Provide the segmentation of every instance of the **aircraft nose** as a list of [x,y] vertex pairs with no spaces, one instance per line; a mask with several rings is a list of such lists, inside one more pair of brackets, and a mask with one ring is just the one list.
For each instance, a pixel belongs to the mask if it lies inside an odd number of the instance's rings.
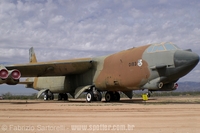
[[192,66],[194,67],[198,64],[199,60],[199,55],[193,52],[189,51],[183,51],[180,50],[176,51],[174,55],[174,59],[175,67],[186,66]]

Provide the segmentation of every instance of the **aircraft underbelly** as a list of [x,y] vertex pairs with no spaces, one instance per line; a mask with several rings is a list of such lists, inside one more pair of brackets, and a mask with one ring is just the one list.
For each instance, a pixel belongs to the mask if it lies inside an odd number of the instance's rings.
[[34,84],[34,88],[38,90],[44,89],[48,89],[52,92],[61,92],[65,91],[65,78],[64,76],[60,76],[58,77],[40,77],[35,80]]

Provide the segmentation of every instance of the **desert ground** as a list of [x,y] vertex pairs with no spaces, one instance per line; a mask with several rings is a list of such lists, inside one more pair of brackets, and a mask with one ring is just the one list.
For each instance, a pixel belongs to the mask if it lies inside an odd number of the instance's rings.
[[99,102],[86,103],[84,99],[80,99],[76,100],[70,98],[69,101],[63,101],[23,100],[0,100],[0,133],[50,133],[54,133],[58,132],[63,133],[103,133],[101,132],[110,133],[172,133],[200,133],[200,96],[188,96],[186,97],[160,97],[150,98],[147,102],[143,102],[141,98],[130,99],[123,99],[119,102],[106,103],[105,101]]

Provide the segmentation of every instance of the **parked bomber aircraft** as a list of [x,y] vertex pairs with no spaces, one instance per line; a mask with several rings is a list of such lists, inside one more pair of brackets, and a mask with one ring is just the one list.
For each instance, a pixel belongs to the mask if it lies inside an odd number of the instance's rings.
[[[120,99],[119,91],[123,92],[130,98],[132,98],[132,90],[142,90],[147,89],[150,91],[168,91],[175,90],[178,86],[176,82],[182,77],[189,73],[199,62],[199,56],[190,50],[182,50],[174,44],[167,41],[166,43],[152,44],[126,50],[113,54],[105,56],[93,58],[87,58],[68,60],[64,60],[45,62],[38,62],[32,47],[30,50],[30,63],[6,66],[1,66],[0,71],[0,83],[15,84],[21,83],[22,84],[27,84],[27,88],[32,88],[39,90],[38,97],[44,92],[44,98],[45,100],[54,98],[53,93],[59,93],[58,98],[59,100],[63,99],[67,100],[67,93],[71,94],[74,98],[78,98],[83,92],[87,92],[86,99],[88,101],[101,101],[102,97],[101,92],[106,91],[105,98],[106,102],[113,101],[119,101]],[[29,78],[25,81],[19,82],[19,77],[36,77],[34,78]]]

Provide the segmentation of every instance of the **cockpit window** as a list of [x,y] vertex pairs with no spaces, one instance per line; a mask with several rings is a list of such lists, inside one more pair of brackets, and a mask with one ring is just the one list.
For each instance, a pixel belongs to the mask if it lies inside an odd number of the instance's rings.
[[179,49],[177,46],[171,43],[162,43],[160,44],[153,44],[149,47],[148,48],[146,51],[149,53],[151,53],[163,51],[168,51],[175,50]]
[[148,53],[152,52],[152,51],[154,47],[155,46],[152,46],[148,47],[147,51]]
[[177,49],[174,45],[170,44],[164,44],[165,48],[168,50],[176,50]]
[[165,48],[161,45],[157,45],[159,46],[154,46],[153,51],[151,52],[164,51],[165,51]]

